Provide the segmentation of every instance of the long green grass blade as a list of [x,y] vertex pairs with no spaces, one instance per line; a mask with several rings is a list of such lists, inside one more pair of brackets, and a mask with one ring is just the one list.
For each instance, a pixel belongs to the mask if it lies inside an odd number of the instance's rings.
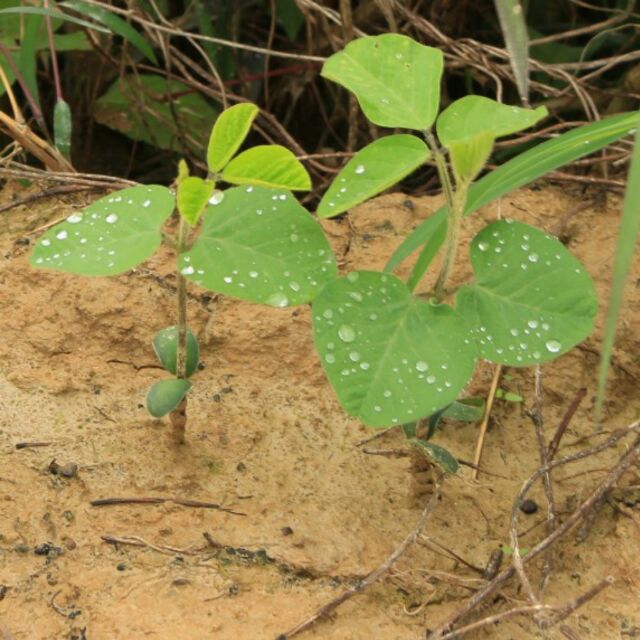
[[[599,370],[595,409],[596,420],[600,419],[606,391],[607,376],[611,359],[617,324],[622,304],[624,288],[632,262],[637,240],[640,234],[640,146],[636,135],[626,191],[613,270],[612,284],[604,331],[604,336]],[[640,116],[636,121],[640,127]]]
[[[633,133],[638,122],[639,111],[627,114],[621,114],[574,129],[524,152],[477,181],[470,189],[465,215],[469,215],[481,207],[513,190],[530,183],[556,169],[603,148],[628,134]],[[446,208],[442,207],[413,231],[396,250],[385,267],[386,272],[394,269],[435,234],[438,226],[446,224]],[[423,260],[422,272],[413,277],[421,277],[430,264]]]
[[105,25],[111,32],[122,37],[151,61],[157,65],[158,61],[152,47],[138,31],[125,21],[106,9],[77,0],[70,0],[59,5],[89,17]]
[[529,88],[529,42],[526,22],[522,6],[519,0],[495,0],[496,9],[510,59],[520,97],[524,104],[528,104]]
[[109,33],[109,30],[93,23],[80,19],[74,17],[56,10],[39,7],[20,6],[22,7],[14,7],[0,10],[0,14],[30,14],[47,16],[69,22],[104,33]]

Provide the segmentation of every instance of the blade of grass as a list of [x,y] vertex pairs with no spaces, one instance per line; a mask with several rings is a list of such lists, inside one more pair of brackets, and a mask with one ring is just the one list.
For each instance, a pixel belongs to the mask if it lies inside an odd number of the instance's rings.
[[23,7],[13,7],[0,10],[0,14],[30,14],[47,16],[76,24],[88,28],[105,33],[109,33],[109,30],[93,23],[70,16],[69,15],[56,10],[37,7],[21,6]]
[[[625,283],[628,277],[636,246],[636,242],[640,233],[640,146],[636,135],[627,185],[615,257],[611,291],[605,324],[602,350],[598,376],[598,383],[595,407],[595,415],[596,423],[600,420],[606,393],[607,377],[612,354],[618,320],[622,304]],[[640,128],[640,117],[637,124]]]
[[529,41],[525,18],[520,0],[494,0],[501,28],[509,55],[519,94],[523,104],[528,105],[529,87]]

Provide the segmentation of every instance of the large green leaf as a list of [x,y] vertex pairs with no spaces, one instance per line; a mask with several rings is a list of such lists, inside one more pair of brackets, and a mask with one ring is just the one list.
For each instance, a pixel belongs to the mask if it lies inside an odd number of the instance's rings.
[[89,17],[105,25],[112,33],[122,37],[152,62],[156,65],[160,64],[150,43],[130,24],[107,9],[79,0],[67,0],[59,5]]
[[440,84],[443,67],[443,55],[441,50],[421,45],[411,38],[394,33],[357,39],[348,44],[345,49],[331,56],[325,63],[322,70],[323,76],[343,86],[354,93],[364,113],[371,122],[386,127],[400,127],[418,130],[429,129],[437,116],[440,96]]
[[320,226],[289,192],[256,186],[232,188],[220,193],[205,212],[202,230],[192,249],[180,257],[180,272],[194,282],[212,290],[242,299],[279,307],[302,304],[311,301],[327,282],[336,277],[336,266],[333,254]]
[[404,283],[394,276],[374,272],[360,271],[328,283],[313,303],[313,327],[316,347],[328,378],[345,410],[371,426],[380,427],[410,422],[439,410],[453,402],[472,374],[476,351],[467,326],[456,311],[447,305],[435,305],[413,297]]
[[306,170],[291,151],[279,145],[259,145],[242,152],[227,164],[222,174],[222,178],[227,182],[238,185],[249,184],[292,190],[309,190],[311,186],[311,180]]
[[[465,214],[469,215],[481,207],[513,190],[525,185],[564,165],[603,148],[635,130],[638,118],[638,112],[610,117],[572,130],[526,151],[480,179],[470,189]],[[438,233],[437,244],[441,245],[444,239],[444,235],[442,227],[446,226],[446,208],[442,207],[428,219],[419,225],[398,247],[385,267],[386,272],[392,270],[427,241]],[[428,268],[428,263],[423,261],[422,269]]]
[[[156,333],[152,341],[153,349],[164,368],[169,372],[176,375],[177,369],[177,358],[179,331],[178,326],[171,326],[163,329]],[[198,342],[191,330],[187,329],[186,340],[186,377],[189,378],[197,370],[200,354]]]
[[187,380],[181,379],[169,379],[156,382],[149,390],[146,400],[147,410],[153,416],[158,418],[167,415],[179,405],[191,387],[191,383]]
[[206,141],[201,132],[209,130],[216,116],[216,112],[201,95],[194,93],[193,88],[176,80],[169,81],[163,76],[151,74],[130,74],[117,79],[107,91],[96,101],[95,117],[98,122],[120,132],[134,140],[142,141],[163,149],[178,151],[190,150],[200,152],[206,147]]
[[502,104],[485,96],[469,95],[452,102],[439,116],[436,124],[437,134],[442,144],[447,147],[453,142],[471,138],[481,133],[492,133],[494,138],[508,135],[530,127],[549,114],[545,106],[534,109],[528,109]]
[[552,360],[576,345],[591,333],[597,306],[597,300],[593,282],[578,260],[556,239],[533,227],[519,222],[499,221],[488,226],[475,237],[471,246],[471,260],[476,277],[475,282],[458,290],[456,307],[473,325],[472,333],[478,344],[478,351],[483,358],[502,365],[521,366],[541,363]]
[[107,276],[122,273],[134,267],[151,256],[159,246],[161,241],[160,228],[174,209],[174,198],[169,190],[162,186],[140,186],[125,189],[98,200],[82,211],[74,213],[64,221],[45,232],[36,244],[30,258],[30,264],[35,267],[51,269],[90,276]]
[[393,185],[409,174],[428,159],[430,153],[424,142],[415,136],[406,134],[385,136],[371,143],[356,153],[336,177],[320,202],[317,213],[320,218],[328,218],[342,213]]
[[221,170],[235,154],[248,134],[252,124],[259,111],[256,105],[249,103],[240,103],[227,109],[217,118],[210,135],[207,154],[207,161],[209,170],[214,173]]
[[178,181],[177,196],[177,207],[181,216],[193,227],[196,224],[208,203],[211,196],[214,185],[211,181],[206,181],[201,178],[192,176],[188,176]]

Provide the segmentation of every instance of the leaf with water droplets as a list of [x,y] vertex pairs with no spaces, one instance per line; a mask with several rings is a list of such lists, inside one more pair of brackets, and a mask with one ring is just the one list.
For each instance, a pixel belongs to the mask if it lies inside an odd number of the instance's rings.
[[329,380],[344,409],[370,426],[381,427],[411,422],[439,410],[453,402],[472,374],[476,353],[475,345],[468,335],[468,327],[456,311],[447,305],[436,305],[413,297],[403,282],[394,276],[376,272],[360,271],[329,282],[313,303],[313,328],[316,347]]
[[[178,326],[171,326],[163,329],[156,333],[152,341],[153,349],[165,370],[176,375],[177,365],[178,337]],[[200,355],[198,342],[191,330],[187,329],[186,340],[186,375],[188,379],[196,370],[199,362]]]
[[457,308],[473,325],[472,333],[482,357],[495,363],[512,366],[525,366],[550,361],[575,346],[591,333],[597,306],[597,298],[592,280],[582,265],[558,240],[535,228],[520,222],[500,221],[488,226],[475,237],[471,246],[471,259],[476,277],[475,283],[460,288],[457,294]]
[[82,211],[73,213],[63,222],[46,231],[37,242],[30,257],[31,266],[90,276],[105,276],[114,275],[130,270],[151,256],[161,244],[161,226],[171,214],[175,204],[173,194],[164,186],[137,186],[118,191],[98,200]]
[[166,415],[175,409],[181,402],[191,387],[191,383],[187,380],[181,379],[170,379],[159,381],[152,385],[147,395],[146,404],[148,412],[153,416],[158,418]]
[[268,187],[281,188],[296,191],[305,191],[311,189],[311,179],[305,168],[290,150],[280,145],[258,145],[243,152],[230,161],[222,172],[222,177],[226,182],[237,185],[259,185]]
[[366,117],[373,123],[390,128],[400,127],[418,130],[429,129],[437,116],[440,96],[440,84],[443,67],[443,53],[438,49],[425,46],[406,36],[395,34],[386,34],[355,39],[341,51],[328,58],[322,69],[322,76],[343,86],[354,93]]
[[238,298],[279,307],[303,304],[312,300],[327,282],[335,277],[337,272],[334,256],[320,226],[298,202],[290,192],[257,186],[230,188],[224,192],[224,197],[209,205],[205,212],[202,230],[191,250],[181,255],[179,265],[182,274],[189,279],[209,289]]
[[392,186],[412,172],[429,158],[430,153],[424,142],[415,136],[406,134],[385,136],[373,142],[362,149],[349,161],[336,177],[320,202],[317,213],[320,218],[328,218],[339,214]]

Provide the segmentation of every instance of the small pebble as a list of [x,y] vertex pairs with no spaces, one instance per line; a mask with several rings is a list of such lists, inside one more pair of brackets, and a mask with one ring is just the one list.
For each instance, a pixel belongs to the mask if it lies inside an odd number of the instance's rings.
[[53,547],[50,543],[41,543],[43,544],[36,545],[34,548],[34,552],[36,555],[40,555],[44,556],[49,554]]
[[281,528],[281,532],[283,536],[289,536],[293,534],[293,530],[291,527],[287,526]]
[[125,562],[121,562],[116,565],[116,569],[119,571],[124,571],[127,569],[127,565]]
[[19,543],[14,546],[14,550],[18,553],[24,554],[29,552],[30,549],[28,545],[24,543]]
[[172,585],[175,586],[184,586],[190,584],[190,580],[186,578],[177,578],[172,581]]
[[242,472],[246,470],[246,466],[245,463],[241,462],[239,462],[236,467],[236,469],[237,471]]
[[536,513],[538,510],[538,506],[535,501],[531,499],[526,499],[528,500],[523,501],[520,506],[520,510],[524,513],[528,515]]

